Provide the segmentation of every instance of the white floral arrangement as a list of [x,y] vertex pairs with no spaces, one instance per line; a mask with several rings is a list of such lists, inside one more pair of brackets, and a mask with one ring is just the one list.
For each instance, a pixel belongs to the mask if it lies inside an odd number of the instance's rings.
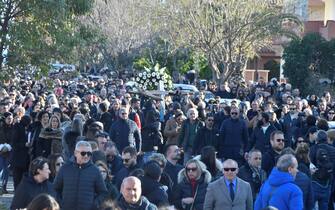
[[149,69],[150,68],[145,68],[144,71],[138,73],[136,79],[135,79],[137,86],[140,90],[158,90],[159,85],[160,81],[163,81],[165,91],[166,90],[171,90],[173,86],[172,78],[171,77],[168,73],[165,67],[164,68],[160,68],[159,64],[156,64],[153,68]]
[[12,149],[11,145],[10,145],[6,143],[4,144],[0,144],[0,151],[3,152],[8,152],[12,150]]

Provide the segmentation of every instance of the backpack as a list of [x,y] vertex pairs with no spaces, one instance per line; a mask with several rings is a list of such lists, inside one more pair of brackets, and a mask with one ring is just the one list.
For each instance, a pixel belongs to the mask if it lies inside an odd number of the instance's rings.
[[320,148],[317,150],[316,157],[316,165],[317,169],[313,176],[317,181],[330,181],[332,178],[333,169],[333,165],[330,160],[328,153],[328,151],[322,148]]

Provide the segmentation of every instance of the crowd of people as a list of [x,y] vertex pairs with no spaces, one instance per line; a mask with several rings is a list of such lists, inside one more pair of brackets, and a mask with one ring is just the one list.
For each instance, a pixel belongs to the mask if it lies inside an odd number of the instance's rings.
[[[267,83],[261,79],[255,83],[238,82],[226,82],[218,85],[214,82],[200,85],[198,94],[178,89],[156,98],[144,93],[127,90],[123,80],[103,78],[97,80],[82,77],[72,80],[54,79],[52,89],[44,80],[34,81],[28,78],[16,79],[3,84],[0,91],[0,164],[2,193],[7,193],[8,176],[13,176],[15,193],[10,209],[35,209],[92,210],[103,209],[140,210],[169,209],[192,210],[259,210],[266,209],[293,210],[334,209],[335,183],[333,178],[335,171],[335,131],[332,127],[332,122],[335,118],[335,102],[328,91],[320,96],[312,94],[306,97],[301,96],[298,89],[292,89],[290,84],[280,83],[274,79]],[[207,100],[206,94],[210,90],[216,97]]]

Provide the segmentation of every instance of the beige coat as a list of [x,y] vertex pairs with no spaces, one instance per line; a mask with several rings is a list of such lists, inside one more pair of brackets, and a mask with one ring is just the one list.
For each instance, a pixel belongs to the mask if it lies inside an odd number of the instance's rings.
[[170,119],[169,119],[166,123],[164,131],[164,135],[167,139],[166,145],[167,144],[177,144],[178,146],[178,141],[179,135],[181,131],[181,125],[178,125],[178,124],[174,118]]

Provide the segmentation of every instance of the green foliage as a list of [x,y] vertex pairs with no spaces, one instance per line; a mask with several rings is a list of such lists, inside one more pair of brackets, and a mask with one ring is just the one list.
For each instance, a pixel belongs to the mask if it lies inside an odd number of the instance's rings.
[[280,75],[280,64],[274,60],[270,60],[264,64],[264,68],[265,70],[269,70],[270,71],[269,74],[268,78],[270,79],[273,78],[277,78],[279,81]]
[[152,65],[148,59],[146,58],[141,57],[141,58],[138,59],[134,61],[133,66],[134,69],[138,70],[142,70],[146,68],[151,68],[152,66]]
[[[17,69],[22,69],[29,65],[37,67],[36,74],[45,73],[49,70],[49,64],[55,60],[66,63],[74,62],[75,58],[74,49],[83,39],[78,28],[77,16],[89,12],[94,0],[73,0],[51,1],[27,0],[14,0],[8,1],[2,5],[8,10],[12,9],[11,14],[6,14],[6,9],[1,10],[1,17],[2,21],[9,19],[7,26],[2,26],[1,31],[1,37],[8,37],[1,43],[9,50],[6,54],[7,65]],[[3,62],[4,57],[1,57],[1,62]]]
[[317,84],[320,78],[328,78],[332,81],[334,81],[335,59],[335,49],[334,40],[328,41],[323,38],[320,34],[315,33],[311,33],[303,37],[303,39],[298,39],[294,40],[285,48],[283,56],[285,63],[283,67],[284,71],[284,75],[289,78],[290,83],[295,87],[299,88],[303,94],[307,95],[316,90],[315,84],[311,83],[311,81],[316,81]]

